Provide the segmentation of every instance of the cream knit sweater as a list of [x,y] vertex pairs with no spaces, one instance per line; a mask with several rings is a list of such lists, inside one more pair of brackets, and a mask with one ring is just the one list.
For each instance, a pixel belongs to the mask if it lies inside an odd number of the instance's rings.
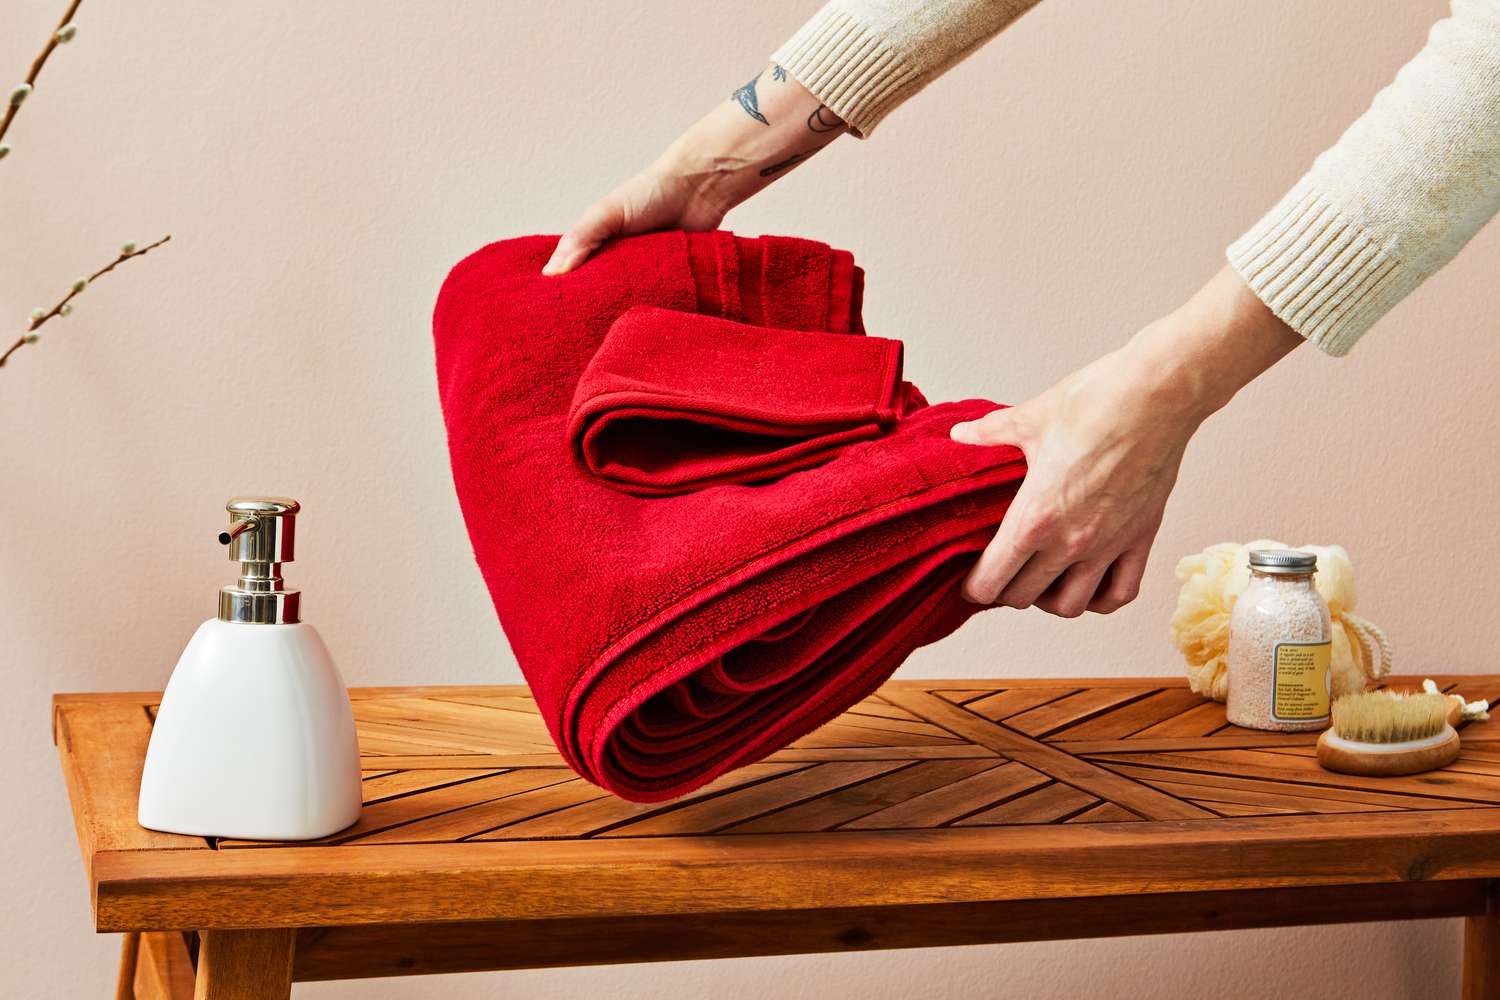
[[[1500,0],[1452,0],[1452,14],[1433,28],[1426,45],[1375,98],[1371,106],[1264,217],[1227,249],[1228,261],[1275,314],[1331,355],[1342,355],[1383,314],[1451,259],[1500,207]],[[832,0],[772,56],[858,134],[866,137],[889,112],[1035,5],[1039,0]]]

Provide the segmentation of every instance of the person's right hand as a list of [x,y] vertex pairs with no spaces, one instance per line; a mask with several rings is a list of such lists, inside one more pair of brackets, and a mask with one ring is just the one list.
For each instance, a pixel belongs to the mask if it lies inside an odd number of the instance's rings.
[[768,185],[846,131],[843,123],[782,68],[773,65],[688,130],[652,165],[593,204],[562,237],[542,273],[559,276],[579,266],[605,242],[613,238],[667,229],[706,230],[717,228],[729,210]]
[[667,229],[699,231],[716,229],[731,206],[710,196],[702,180],[665,164],[655,164],[622,184],[588,208],[562,237],[542,272],[546,275],[563,274],[573,270],[609,239]]

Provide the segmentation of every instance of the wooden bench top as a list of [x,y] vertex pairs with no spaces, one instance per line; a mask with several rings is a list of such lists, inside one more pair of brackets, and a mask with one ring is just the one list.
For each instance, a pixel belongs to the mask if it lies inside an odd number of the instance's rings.
[[[795,745],[678,801],[645,805],[624,802],[577,778],[558,756],[526,690],[520,686],[369,688],[352,691],[365,771],[365,809],[358,824],[325,841],[291,844],[209,840],[148,832],[134,822],[138,784],[156,693],[57,695],[53,723],[100,930],[325,927],[567,918],[598,921],[900,906],[1452,881],[1500,877],[1500,721],[1466,726],[1461,759],[1441,772],[1405,778],[1358,778],[1322,772],[1311,755],[1315,734],[1267,734],[1226,725],[1223,706],[1195,697],[1179,679],[898,680]],[[1469,697],[1500,699],[1500,676],[1439,678]]]

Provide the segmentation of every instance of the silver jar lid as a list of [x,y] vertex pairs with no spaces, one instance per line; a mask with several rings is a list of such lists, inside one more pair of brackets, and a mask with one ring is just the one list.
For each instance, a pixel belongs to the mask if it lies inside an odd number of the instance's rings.
[[1309,574],[1315,572],[1317,567],[1317,558],[1315,554],[1297,550],[1254,550],[1249,553],[1249,564],[1253,569],[1270,574],[1297,575]]

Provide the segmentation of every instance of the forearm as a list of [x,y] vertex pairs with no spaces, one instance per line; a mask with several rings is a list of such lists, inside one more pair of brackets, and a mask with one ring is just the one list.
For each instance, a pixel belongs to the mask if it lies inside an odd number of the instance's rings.
[[1180,425],[1189,432],[1210,415],[1227,404],[1235,394],[1304,341],[1296,331],[1273,314],[1232,269],[1226,266],[1176,311],[1138,332],[1120,352],[1127,374],[1140,388],[1141,399],[1157,417]]
[[773,64],[722,102],[672,144],[651,166],[630,178],[590,206],[558,242],[542,273],[551,276],[563,275],[581,265],[594,251],[610,239],[666,229],[701,231],[717,229],[729,210],[782,176],[846,131],[844,123],[822,106],[789,72]]
[[844,124],[786,71],[773,64],[719,105],[675,141],[658,160],[655,169],[665,175],[685,177],[725,212],[757,193],[832,142],[846,131]]

